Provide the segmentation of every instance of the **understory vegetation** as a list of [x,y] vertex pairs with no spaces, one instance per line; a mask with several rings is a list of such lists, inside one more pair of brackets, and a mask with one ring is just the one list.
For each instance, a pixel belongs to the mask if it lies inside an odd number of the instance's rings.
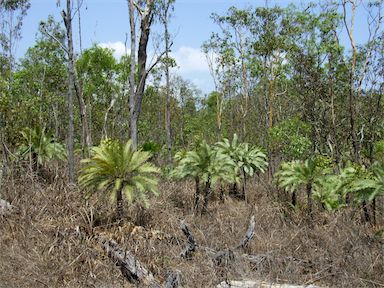
[[[178,64],[172,59],[169,29],[175,2],[170,0],[127,1],[131,32],[131,53],[115,60],[112,50],[95,45],[78,51],[73,47],[72,22],[82,9],[67,0],[60,24],[51,16],[40,24],[35,43],[22,58],[15,60],[13,43],[20,39],[22,22],[30,6],[29,0],[0,2],[0,13],[7,25],[0,26],[0,287],[213,287],[230,280],[257,280],[268,286],[272,283],[304,285],[319,287],[384,287],[384,66],[383,1],[370,1],[364,6],[358,1],[332,1],[304,6],[231,8],[223,15],[212,14],[212,19],[218,30],[202,46],[216,89],[205,95],[192,83],[173,72]],[[147,63],[147,47],[151,30],[156,26],[164,35],[157,45],[162,51],[151,65]],[[357,43],[353,32],[362,6],[366,14],[369,35],[364,43]]]

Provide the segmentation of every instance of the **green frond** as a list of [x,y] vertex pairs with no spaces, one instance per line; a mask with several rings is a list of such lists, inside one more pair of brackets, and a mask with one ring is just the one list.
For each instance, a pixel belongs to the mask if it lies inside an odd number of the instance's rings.
[[132,141],[130,140],[123,144],[117,141],[108,139],[110,140],[92,148],[91,158],[82,160],[83,166],[80,171],[80,175],[78,179],[81,187],[87,189],[87,195],[92,196],[97,190],[104,195],[108,195],[115,200],[116,195],[120,190],[124,194],[127,201],[132,202],[143,197],[136,196],[150,192],[158,196],[157,184],[158,184],[157,178],[153,175],[161,171],[147,160],[150,158],[150,153],[139,150],[135,152],[132,148]]

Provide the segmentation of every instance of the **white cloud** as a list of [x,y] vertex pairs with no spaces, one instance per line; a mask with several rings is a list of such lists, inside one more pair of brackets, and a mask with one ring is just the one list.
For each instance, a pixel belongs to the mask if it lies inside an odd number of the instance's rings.
[[123,42],[119,41],[115,42],[111,42],[101,43],[97,45],[103,48],[108,48],[113,50],[114,52],[114,56],[116,59],[120,59],[120,57],[126,54],[126,51],[128,51],[128,48],[126,48]]
[[195,48],[191,47],[181,46],[179,49],[171,53],[171,56],[175,58],[176,63],[179,67],[180,74],[188,73],[197,72],[209,72],[209,67],[206,58],[204,54],[199,48]]
[[[210,92],[213,88],[213,82],[210,75],[208,63],[205,54],[198,48],[190,47],[186,46],[182,46],[171,53],[171,57],[175,58],[178,69],[175,70],[184,78],[191,80],[196,86],[204,92]],[[115,42],[106,42],[98,44],[100,47],[112,49],[114,52],[113,54],[116,59],[120,59],[121,56],[125,55],[126,51],[129,53],[130,49],[125,47],[124,43],[120,41]],[[148,63],[152,61],[153,55],[153,51],[148,51]]]

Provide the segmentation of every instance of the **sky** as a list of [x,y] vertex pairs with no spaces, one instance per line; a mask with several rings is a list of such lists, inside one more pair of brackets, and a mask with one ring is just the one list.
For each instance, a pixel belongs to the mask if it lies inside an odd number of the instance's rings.
[[[175,59],[178,66],[174,72],[193,83],[204,93],[208,93],[214,89],[213,81],[209,71],[206,59],[200,48],[203,42],[209,39],[211,33],[218,30],[210,17],[212,12],[222,15],[232,6],[239,8],[265,6],[266,0],[176,0],[173,15],[171,19],[170,28],[173,39],[172,55]],[[129,28],[127,0],[83,0],[81,14],[82,48],[88,48],[95,44],[114,49],[118,59],[125,51],[125,41]],[[61,1],[61,7],[57,7],[56,0],[31,0],[31,7],[23,23],[22,38],[18,45],[16,53],[17,57],[22,57],[28,48],[34,45],[36,35],[40,21],[47,19],[52,14],[57,21],[61,21],[60,11],[65,8],[65,1]],[[357,42],[362,42],[367,33],[366,17],[358,11],[355,31]],[[267,1],[269,6],[286,6],[290,3],[300,4],[309,2],[304,0],[273,0]],[[79,51],[79,39],[77,27],[77,23],[74,23],[74,38],[75,48]],[[154,50],[154,46],[148,45],[149,54]],[[161,31],[157,29],[151,32],[153,36]],[[345,35],[343,40],[348,41]]]

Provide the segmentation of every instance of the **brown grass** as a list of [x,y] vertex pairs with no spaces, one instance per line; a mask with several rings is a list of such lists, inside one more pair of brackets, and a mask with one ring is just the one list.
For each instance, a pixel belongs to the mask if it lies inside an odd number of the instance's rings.
[[[379,224],[374,227],[360,222],[360,211],[354,207],[333,213],[316,210],[315,223],[310,224],[302,210],[292,210],[284,203],[275,199],[273,188],[258,180],[251,181],[248,188],[248,203],[229,198],[223,203],[219,202],[214,195],[207,214],[195,216],[191,208],[193,201],[193,184],[161,181],[161,197],[151,199],[150,209],[144,209],[138,204],[126,207],[126,218],[124,224],[119,226],[112,222],[114,205],[106,203],[85,203],[79,189],[67,187],[59,177],[50,183],[24,171],[5,177],[0,197],[12,203],[18,209],[9,215],[0,217],[0,287],[132,287],[123,278],[118,270],[93,239],[93,235],[102,235],[114,239],[136,255],[138,259],[150,269],[159,281],[164,281],[169,272],[180,270],[184,287],[214,287],[223,280],[253,279],[283,283],[310,284],[333,287],[384,287],[384,267],[383,210],[378,215]],[[212,259],[214,252],[231,248],[237,245],[244,235],[251,215],[255,215],[256,223],[255,236],[245,251],[240,251],[229,266],[216,266]],[[200,246],[191,260],[180,259],[179,254],[184,247],[186,240],[178,226],[185,219]]]

